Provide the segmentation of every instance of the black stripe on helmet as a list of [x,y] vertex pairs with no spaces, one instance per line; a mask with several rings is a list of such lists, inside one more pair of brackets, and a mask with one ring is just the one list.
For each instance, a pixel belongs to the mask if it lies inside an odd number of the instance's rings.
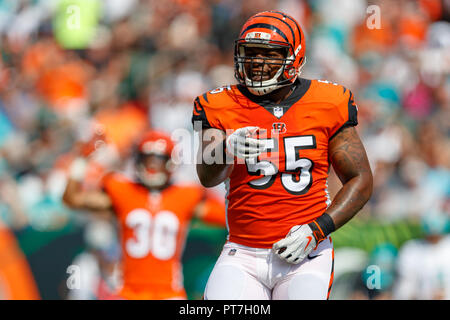
[[264,17],[276,19],[282,22],[287,25],[291,32],[292,36],[294,40],[294,47],[295,49],[296,37],[294,31],[290,25],[285,21],[284,20],[277,17],[266,15],[259,15],[256,17]]
[[282,12],[278,11],[269,11],[273,13],[277,13],[290,20],[294,22],[298,30],[300,39],[300,44],[301,42],[301,33],[300,29],[301,30],[296,20]]
[[263,23],[256,23],[249,26],[244,30],[243,30],[240,35],[242,38],[242,35],[247,31],[256,28],[264,28],[269,29],[276,32],[277,33],[282,37],[289,43],[289,41],[285,34],[278,28],[269,24]]

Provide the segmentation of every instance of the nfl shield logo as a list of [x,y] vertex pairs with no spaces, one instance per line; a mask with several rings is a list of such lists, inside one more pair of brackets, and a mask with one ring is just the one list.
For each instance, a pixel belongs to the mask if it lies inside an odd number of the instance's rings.
[[284,112],[282,107],[274,107],[273,109],[273,113],[275,117],[280,118],[282,115],[283,117]]

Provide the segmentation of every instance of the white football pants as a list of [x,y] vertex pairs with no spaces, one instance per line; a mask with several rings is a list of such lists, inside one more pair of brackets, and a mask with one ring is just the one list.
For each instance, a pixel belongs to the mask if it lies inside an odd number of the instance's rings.
[[297,300],[310,299],[321,300],[328,299],[333,280],[334,254],[331,238],[329,236],[299,264],[291,264],[281,259],[270,249],[254,248],[230,242],[226,243],[209,277],[205,290],[204,299],[209,300]]

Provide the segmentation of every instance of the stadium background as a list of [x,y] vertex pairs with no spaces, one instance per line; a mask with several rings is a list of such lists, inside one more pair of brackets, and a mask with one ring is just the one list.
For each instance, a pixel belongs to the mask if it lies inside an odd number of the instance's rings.
[[[450,0],[310,0],[248,0],[244,1],[232,0],[0,0],[0,299],[86,299],[107,298],[106,287],[115,283],[113,264],[119,256],[114,228],[111,223],[65,207],[61,200],[69,164],[79,143],[88,139],[94,127],[100,124],[122,159],[129,158],[133,140],[149,125],[172,132],[180,127],[192,131],[190,120],[193,99],[198,94],[235,81],[233,75],[233,43],[243,22],[254,13],[265,10],[283,10],[300,20],[307,37],[307,62],[301,75],[306,78],[331,80],[350,88],[355,95],[359,110],[358,130],[365,144],[374,174],[375,189],[372,198],[356,218],[333,235],[336,250],[335,281],[331,299],[387,299],[406,298],[395,290],[400,281],[399,258],[407,242],[426,243],[430,249],[450,237],[450,144],[449,139],[450,117]],[[193,220],[183,258],[186,290],[190,299],[200,298],[208,276],[224,242],[226,231]],[[424,277],[433,283],[431,296],[412,295],[417,298],[450,299],[450,267],[444,268],[434,280],[430,273]],[[82,290],[70,289],[71,265],[79,265],[90,275]],[[180,181],[197,181],[192,165],[182,165],[176,176]],[[332,172],[329,185],[332,196],[340,184]],[[450,257],[448,244],[439,254]],[[449,267],[448,260],[434,263]],[[380,277],[373,280],[373,269]],[[420,257],[411,264],[420,265]]]

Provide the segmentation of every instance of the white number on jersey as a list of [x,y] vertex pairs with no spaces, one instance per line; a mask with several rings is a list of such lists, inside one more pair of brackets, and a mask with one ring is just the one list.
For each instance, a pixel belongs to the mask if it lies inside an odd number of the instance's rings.
[[[267,188],[271,186],[275,179],[276,173],[277,175],[278,169],[272,162],[268,161],[258,161],[256,162],[246,159],[247,170],[250,175],[264,175],[264,177],[254,180],[250,181],[249,183],[253,188],[258,189],[263,189]],[[275,151],[275,139],[260,139],[262,140],[266,140],[266,145],[265,152],[271,152]]]
[[[296,195],[300,195],[307,192],[312,184],[312,172],[313,162],[307,158],[300,158],[299,154],[299,150],[304,149],[311,149],[316,148],[315,137],[311,135],[307,136],[289,137],[284,138],[285,156],[286,156],[285,167],[286,171],[293,173],[285,173],[281,174],[281,181],[284,188],[289,192]],[[295,178],[299,172],[299,178],[297,182]]]
[[[312,184],[312,174],[313,162],[307,158],[300,158],[299,152],[303,149],[312,149],[316,148],[316,141],[313,135],[302,136],[286,137],[283,139],[285,154],[285,165],[286,173],[281,173],[281,182],[286,191],[292,194],[299,195],[304,194],[308,191]],[[265,189],[270,187],[275,180],[278,169],[272,162],[264,160],[262,161],[254,161],[246,160],[247,170],[250,175],[264,175],[264,177],[250,181],[249,185],[256,189]],[[273,151],[275,144],[273,139],[267,139],[267,150]]]
[[174,256],[176,249],[177,234],[179,229],[179,221],[177,217],[173,212],[167,211],[161,211],[152,216],[148,210],[144,209],[134,209],[126,216],[126,226],[134,230],[135,239],[128,239],[124,247],[129,255],[134,258],[144,258],[151,252],[154,257],[163,260],[168,260]]

